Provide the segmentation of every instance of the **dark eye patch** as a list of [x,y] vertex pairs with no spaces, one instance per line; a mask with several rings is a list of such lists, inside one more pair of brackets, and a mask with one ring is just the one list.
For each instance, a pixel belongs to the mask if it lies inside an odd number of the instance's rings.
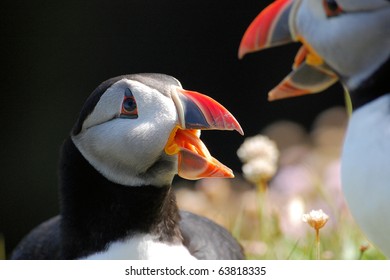
[[323,4],[325,13],[328,18],[337,16],[344,12],[342,8],[339,5],[336,0],[323,0]]

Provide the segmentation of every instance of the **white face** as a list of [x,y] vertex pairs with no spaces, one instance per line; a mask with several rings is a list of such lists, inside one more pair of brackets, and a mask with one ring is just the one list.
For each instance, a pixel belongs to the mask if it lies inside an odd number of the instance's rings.
[[[111,86],[102,96],[92,112],[83,123],[82,131],[72,138],[75,144],[86,159],[100,172],[108,179],[114,182],[125,185],[143,185],[152,184],[157,186],[170,184],[177,171],[177,156],[167,156],[163,151],[170,134],[177,122],[177,115],[174,103],[170,97],[137,81],[122,79]],[[122,104],[126,96],[126,91],[132,93],[137,106],[138,114],[137,118],[129,118],[121,117]],[[159,164],[157,168],[154,163],[165,160],[167,164]]]
[[330,17],[326,16],[323,0],[301,0],[296,15],[294,33],[303,37],[325,61],[328,65],[334,69],[347,84],[350,89],[357,87],[361,81],[367,78],[389,58],[390,52],[390,2],[382,0],[368,1],[335,0],[338,5],[343,9],[343,13]]

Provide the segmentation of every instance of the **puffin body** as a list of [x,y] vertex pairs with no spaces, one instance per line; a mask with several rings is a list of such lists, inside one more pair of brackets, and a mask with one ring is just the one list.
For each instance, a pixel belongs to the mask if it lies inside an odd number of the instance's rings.
[[239,56],[266,48],[298,40],[303,44],[295,59],[292,72],[275,88],[269,94],[269,99],[273,100],[319,92],[340,80],[350,94],[354,109],[348,127],[342,153],[342,183],[344,194],[354,219],[368,238],[390,259],[390,173],[390,83],[389,79],[390,67],[390,1],[384,0],[277,0],[260,13],[248,28],[242,39],[239,51]]
[[[12,254],[12,259],[219,259],[244,259],[241,247],[225,229],[202,217],[178,210],[171,183],[175,174],[188,179],[196,179],[206,177],[233,177],[231,170],[213,158],[199,138],[201,129],[236,130],[242,134],[242,129],[232,115],[221,105],[211,98],[196,92],[184,90],[175,78],[160,74],[135,74],[113,78],[101,84],[88,98],[69,137],[62,146],[60,162],[60,215],[45,222],[36,228],[22,240]],[[199,227],[193,228],[192,223],[197,223]],[[208,230],[214,234],[205,235]],[[207,248],[203,244],[213,244]]]
[[390,194],[390,147],[389,143],[390,137],[390,93],[374,100],[355,111],[350,118],[343,149],[341,161],[342,163],[342,181],[344,194],[347,200],[350,209],[356,221],[369,239],[389,258],[390,258],[390,208],[389,204]]

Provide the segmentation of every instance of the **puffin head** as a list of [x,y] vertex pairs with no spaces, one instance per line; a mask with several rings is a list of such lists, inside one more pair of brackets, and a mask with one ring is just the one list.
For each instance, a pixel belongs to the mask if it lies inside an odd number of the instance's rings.
[[231,170],[211,156],[206,147],[200,139],[200,130],[208,129],[229,130],[235,130],[243,134],[241,127],[232,114],[225,109],[222,105],[209,97],[196,92],[184,90],[178,80],[170,76],[159,74],[136,74],[116,77],[102,83],[90,96],[85,103],[71,134],[71,139],[81,153],[91,165],[109,180],[123,185],[134,186],[150,185],[159,186],[170,184],[175,174],[187,179],[196,179],[206,177],[234,177]]
[[259,14],[246,31],[242,39],[239,49],[239,58],[248,53],[295,41],[299,41],[303,44],[295,59],[292,72],[274,89],[269,94],[269,99],[272,100],[312,93],[321,92],[339,80],[352,92],[356,89],[384,64],[388,62],[390,54],[390,1],[384,0],[276,0]]

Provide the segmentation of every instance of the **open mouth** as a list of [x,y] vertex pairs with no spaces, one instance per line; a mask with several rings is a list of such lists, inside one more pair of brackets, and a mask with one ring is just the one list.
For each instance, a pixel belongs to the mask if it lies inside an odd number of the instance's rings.
[[232,170],[221,163],[211,155],[204,143],[200,139],[201,130],[197,129],[182,129],[177,126],[172,133],[165,148],[165,152],[169,155],[178,154],[178,175],[183,178],[190,179],[196,179],[210,177],[220,177],[233,178],[234,176]]

